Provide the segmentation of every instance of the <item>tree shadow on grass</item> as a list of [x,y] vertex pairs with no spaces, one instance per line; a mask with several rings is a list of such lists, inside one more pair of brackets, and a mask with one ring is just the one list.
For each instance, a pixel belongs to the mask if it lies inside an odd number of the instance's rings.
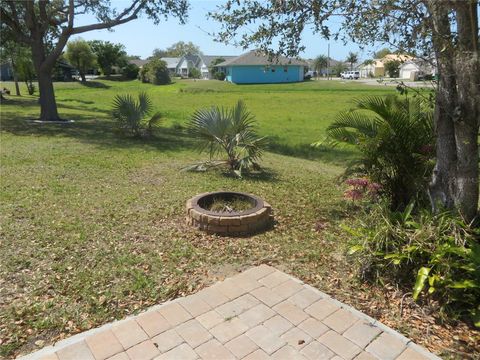
[[74,138],[81,142],[92,144],[96,146],[108,148],[150,148],[162,151],[167,151],[178,150],[188,148],[193,148],[194,144],[193,140],[187,134],[168,128],[158,128],[153,137],[139,139],[125,136],[118,132],[114,122],[103,119],[96,119],[91,116],[63,113],[64,118],[72,119],[76,122],[63,124],[36,124],[27,122],[25,116],[19,116],[11,112],[6,111],[2,111],[3,117],[1,127],[2,131],[13,134],[17,136],[62,137]]
[[309,160],[317,160],[339,166],[345,167],[355,158],[357,154],[355,150],[346,148],[320,146],[322,147],[314,147],[309,144],[292,145],[288,145],[280,142],[270,141],[268,150],[271,152],[283,155],[301,158]]
[[101,82],[88,80],[90,81],[82,82],[80,82],[80,84],[86,87],[93,88],[108,89],[112,87],[108,85]]

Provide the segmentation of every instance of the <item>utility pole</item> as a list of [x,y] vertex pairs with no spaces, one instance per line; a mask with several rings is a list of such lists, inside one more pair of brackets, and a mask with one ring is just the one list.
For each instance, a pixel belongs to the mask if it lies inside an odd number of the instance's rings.
[[330,69],[329,71],[330,67],[330,45],[328,42],[327,62],[327,80],[330,80]]

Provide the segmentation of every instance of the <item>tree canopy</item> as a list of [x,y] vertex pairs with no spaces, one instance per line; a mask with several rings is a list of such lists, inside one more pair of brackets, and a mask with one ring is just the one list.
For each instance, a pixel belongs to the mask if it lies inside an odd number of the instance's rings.
[[96,57],[91,48],[88,42],[82,39],[76,39],[78,40],[70,41],[67,45],[67,50],[65,56],[68,61],[79,71],[82,81],[85,82],[86,80],[85,76],[86,72],[96,66]]
[[[108,0],[83,0],[27,1],[0,0],[0,27],[2,35],[15,40],[16,42],[30,47],[32,51],[32,58],[37,75],[40,92],[41,119],[46,121],[51,120],[60,120],[57,109],[52,81],[52,72],[56,61],[62,53],[70,36],[94,30],[109,29],[115,26],[126,23],[144,15],[151,19],[156,23],[169,15],[179,18],[180,22],[184,22],[188,6],[188,0],[132,0],[118,3],[126,7],[117,7],[115,2]],[[84,25],[77,25],[76,17],[88,13],[96,18],[95,22]]]
[[126,66],[128,62],[127,59],[127,54],[124,45],[120,44],[116,44],[106,41],[95,40],[89,42],[90,47],[96,56],[98,65],[100,69],[104,75],[109,76],[112,72],[112,68],[115,66],[122,68]]

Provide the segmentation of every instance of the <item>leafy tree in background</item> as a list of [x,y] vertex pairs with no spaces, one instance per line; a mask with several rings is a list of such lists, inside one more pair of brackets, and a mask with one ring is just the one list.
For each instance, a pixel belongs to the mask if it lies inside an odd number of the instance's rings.
[[200,70],[194,67],[192,67],[189,71],[188,77],[195,79],[199,79],[201,77],[201,73]]
[[385,57],[387,55],[392,53],[392,51],[388,48],[384,48],[374,53],[374,58],[377,59],[381,59]]
[[353,70],[353,65],[358,62],[358,54],[351,52],[350,51],[346,59],[347,64],[348,63],[350,63],[350,70]]
[[116,44],[106,41],[95,40],[89,42],[90,46],[97,58],[97,62],[101,70],[102,74],[107,76],[111,75],[113,66],[117,66],[121,68],[125,67],[128,63],[127,56],[124,45],[120,44]]
[[331,70],[334,75],[335,73],[335,76],[339,77],[343,71],[347,70],[347,66],[345,64],[341,63],[338,63],[332,67]]
[[137,65],[133,64],[127,64],[122,70],[122,75],[127,79],[136,79],[139,73],[140,69]]
[[27,61],[31,61],[31,54],[30,49],[22,46],[18,46],[18,44],[11,40],[2,39],[4,40],[0,47],[0,51],[2,62],[8,62],[11,66],[16,95],[21,96],[19,84],[19,69],[24,67],[21,65]]
[[212,78],[220,80],[220,79],[222,76],[220,73],[223,74],[223,77],[222,81],[223,79],[224,81],[225,75],[223,72],[219,71],[219,68],[215,66],[225,61],[225,59],[220,57],[213,60],[212,61],[209,66],[209,71],[212,77]]
[[199,55],[203,54],[202,53],[199,47],[191,42],[186,42],[180,41],[173,44],[165,50],[165,54],[167,54],[163,56],[174,57],[181,57],[188,54]]
[[317,76],[322,73],[320,72],[327,67],[328,63],[328,57],[324,55],[319,55],[314,59],[314,63],[313,64],[314,68],[317,73]]
[[397,60],[390,60],[392,61],[385,62],[384,67],[385,67],[385,71],[391,79],[392,78],[398,78],[399,76],[399,70],[401,63],[401,61]]
[[82,82],[86,81],[85,75],[87,71],[93,68],[96,64],[96,57],[91,48],[88,42],[82,39],[78,39],[68,43],[67,48],[65,56],[68,61],[73,65],[74,65],[79,72]]
[[159,59],[154,59],[144,66],[141,70],[145,69],[146,73],[145,72],[146,81],[142,82],[149,82],[156,85],[165,85],[171,83],[170,75],[167,66],[166,62]]
[[[436,164],[429,189],[433,208],[439,205],[449,209],[455,208],[470,222],[477,216],[479,195],[479,152],[478,139],[480,112],[480,54],[479,38],[478,0],[455,0],[451,1],[425,0],[395,0],[380,2],[376,0],[315,0],[308,2],[293,0],[262,2],[254,0],[228,0],[208,15],[222,24],[222,30],[217,36],[219,41],[236,43],[241,46],[250,47],[254,46],[269,53],[296,56],[305,49],[301,34],[307,28],[327,39],[333,37],[348,41],[354,41],[362,46],[368,46],[376,42],[386,43],[400,52],[419,53],[427,55],[434,54],[439,77],[435,100],[434,120],[436,131]],[[338,29],[331,29],[328,22],[333,17],[340,18]]]
[[[117,8],[108,0],[87,0],[27,1],[21,1],[1,0],[0,5],[0,11],[2,38],[5,34],[19,44],[30,47],[32,52],[32,59],[37,76],[40,93],[40,104],[41,108],[40,119],[45,121],[54,120],[61,120],[58,113],[52,80],[52,74],[56,61],[62,53],[69,39],[73,35],[95,30],[108,29],[136,19],[144,13],[157,24],[162,16],[172,15],[178,18],[183,24],[188,7],[188,0],[131,0],[126,3],[125,8]],[[87,13],[93,15],[98,21],[87,25],[74,25],[76,16]]]

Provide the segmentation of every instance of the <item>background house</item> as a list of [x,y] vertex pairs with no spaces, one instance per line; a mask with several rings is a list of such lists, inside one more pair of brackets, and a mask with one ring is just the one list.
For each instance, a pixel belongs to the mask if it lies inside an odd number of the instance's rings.
[[298,82],[304,80],[304,74],[309,65],[305,62],[300,60],[283,57],[279,57],[271,60],[267,56],[255,51],[251,51],[217,65],[217,66],[226,68],[226,80],[236,84],[259,83],[279,83]]
[[374,59],[370,62],[366,64],[364,63],[357,67],[360,72],[360,77],[366,78],[369,77],[382,77],[386,76],[385,67],[385,63],[392,61],[398,61],[404,63],[413,59],[413,57],[408,55],[402,54],[387,54],[381,59]]
[[419,59],[414,59],[403,63],[400,67],[399,72],[400,76],[399,77],[403,79],[408,79],[412,81],[418,80],[420,77],[431,76],[435,76],[436,72],[435,68],[432,64],[425,60]]

